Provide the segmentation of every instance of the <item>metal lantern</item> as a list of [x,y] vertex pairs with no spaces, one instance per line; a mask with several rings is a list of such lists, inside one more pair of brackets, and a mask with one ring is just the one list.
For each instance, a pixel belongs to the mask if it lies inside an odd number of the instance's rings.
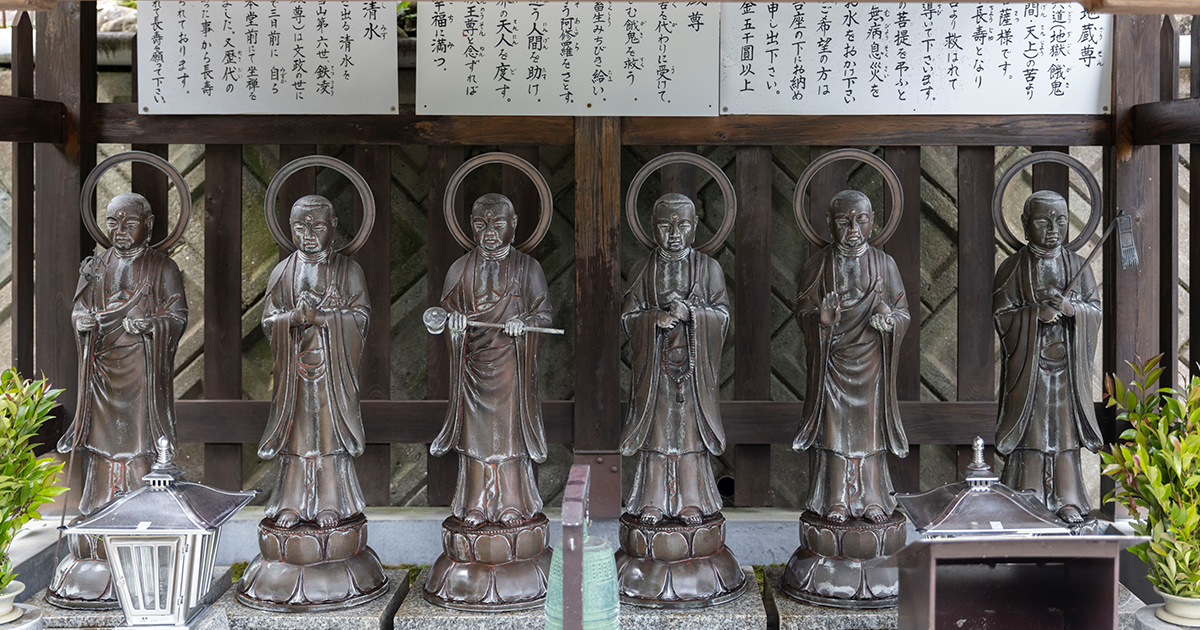
[[125,628],[136,629],[186,627],[198,620],[207,607],[201,604],[211,585],[221,526],[256,495],[257,491],[225,492],[199,484],[179,480],[182,472],[173,464],[170,443],[165,437],[158,439],[158,458],[150,473],[144,477],[145,485],[132,492],[119,496],[91,516],[66,528],[67,534],[85,534],[103,536],[121,607],[125,615]]
[[909,494],[896,493],[896,498],[918,531],[928,538],[967,535],[1068,535],[1072,532],[1057,516],[1036,499],[1032,492],[1017,492],[998,482],[998,478],[984,460],[982,438],[976,437],[973,444],[974,455],[964,482],[953,483],[923,493]]

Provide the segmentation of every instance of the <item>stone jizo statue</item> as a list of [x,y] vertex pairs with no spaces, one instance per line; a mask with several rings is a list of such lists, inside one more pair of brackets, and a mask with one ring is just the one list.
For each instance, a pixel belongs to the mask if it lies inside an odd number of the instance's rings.
[[621,444],[622,456],[638,456],[636,477],[627,507],[644,525],[655,525],[667,517],[694,526],[721,510],[721,500],[715,484],[709,455],[720,455],[726,447],[719,406],[719,373],[722,345],[729,326],[729,307],[722,269],[715,259],[692,249],[696,226],[696,211],[692,200],[681,194],[666,194],[655,202],[652,218],[656,249],[635,268],[632,281],[624,299],[622,325],[630,340],[633,363],[631,398]]
[[[375,210],[367,183],[345,163],[322,156],[311,156],[293,161],[280,170],[268,188],[266,210],[268,225],[282,248],[296,248],[270,273],[261,323],[274,355],[273,393],[266,427],[257,452],[262,459],[278,461],[278,476],[258,528],[260,552],[237,585],[237,601],[253,608],[281,612],[320,612],[360,605],[385,593],[387,581],[376,553],[367,545],[367,521],[362,512],[365,502],[354,465],[366,442],[360,406],[361,365],[371,310],[364,271],[350,256],[364,242],[373,224]],[[363,200],[363,220],[356,237],[339,251],[332,246],[338,223],[332,202],[317,194],[302,197],[291,206],[288,224],[291,242],[281,240],[274,207],[276,192],[288,175],[310,166],[328,166],[350,177]]]
[[[190,217],[190,197],[182,176],[163,158],[140,152],[125,152],[106,159],[86,178],[84,198],[91,199],[100,176],[115,164],[130,161],[147,162],[169,174],[180,191],[182,202],[179,224],[172,234],[158,244],[149,243],[156,219],[150,204],[143,196],[131,193],[115,195],[106,208],[103,233],[96,222],[92,203],[83,204],[80,214],[88,231],[105,250],[83,261],[70,315],[78,349],[78,398],[71,424],[58,443],[59,452],[81,458],[83,484],[79,506],[81,518],[95,513],[118,495],[139,488],[154,462],[157,441],[164,438],[173,448],[176,441],[173,380],[175,352],[188,321],[188,308],[180,270],[164,252],[178,240]],[[69,535],[67,553],[59,563],[46,598],[61,607],[94,609],[118,607],[102,539],[92,535]]]
[[900,418],[896,393],[897,352],[911,317],[900,274],[892,257],[867,243],[874,217],[870,200],[859,191],[843,191],[833,197],[828,214],[834,242],[811,258],[801,270],[796,314],[807,346],[808,384],[800,430],[793,446],[797,450],[813,449],[807,507],[835,525],[856,517],[878,524],[888,521],[896,507],[886,454],[907,455],[908,445]]
[[[552,319],[545,275],[536,260],[512,246],[518,219],[510,199],[498,194],[486,194],[473,204],[470,223],[477,247],[454,263],[448,272],[440,306],[447,312],[448,341],[452,368],[450,402],[443,430],[431,446],[431,454],[438,457],[453,450],[459,454],[459,476],[452,504],[453,514],[469,527],[495,522],[510,527],[533,518],[543,508],[531,463],[545,461],[546,447],[537,382],[536,359],[542,335],[526,334],[525,327],[546,327]],[[468,320],[501,324],[504,328],[468,327]]]
[[[993,310],[1002,353],[1000,403],[996,442],[997,451],[1007,456],[1001,482],[1016,490],[1030,489],[1067,524],[1081,525],[1091,510],[1080,466],[1080,447],[1096,452],[1103,444],[1092,401],[1093,363],[1102,317],[1100,300],[1094,278],[1083,258],[1067,247],[1068,208],[1064,197],[1052,191],[1040,191],[1026,199],[1021,218],[1027,243],[998,267],[993,293]],[[1067,286],[1080,273],[1074,287]]]

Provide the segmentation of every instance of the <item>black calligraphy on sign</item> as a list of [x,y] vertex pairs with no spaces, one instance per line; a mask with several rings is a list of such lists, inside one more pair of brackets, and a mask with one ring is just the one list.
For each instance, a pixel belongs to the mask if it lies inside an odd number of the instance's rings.
[[898,2],[791,3],[741,2],[722,6],[722,110],[731,113],[1004,113],[1009,110],[1035,113],[1101,113],[1107,97],[1106,61],[1112,17],[1086,14],[1075,3]]

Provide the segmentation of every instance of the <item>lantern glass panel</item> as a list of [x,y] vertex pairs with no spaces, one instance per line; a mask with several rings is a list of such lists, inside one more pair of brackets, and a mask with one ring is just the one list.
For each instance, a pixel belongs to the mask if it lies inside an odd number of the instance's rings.
[[124,581],[125,589],[118,588],[118,596],[128,600],[127,624],[141,625],[172,616],[176,613],[173,601],[176,588],[176,569],[181,541],[177,536],[106,536],[109,550],[115,551],[118,561],[116,569],[120,583]]

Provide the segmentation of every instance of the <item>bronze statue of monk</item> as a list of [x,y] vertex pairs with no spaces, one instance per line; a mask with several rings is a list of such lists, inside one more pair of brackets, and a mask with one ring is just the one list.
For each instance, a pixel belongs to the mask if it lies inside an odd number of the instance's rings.
[[[545,274],[536,260],[512,246],[518,220],[511,202],[506,197],[495,193],[482,196],[473,204],[470,223],[478,247],[456,261],[447,272],[441,304],[449,315],[447,340],[452,364],[450,399],[445,424],[429,452],[438,457],[452,450],[459,452],[459,473],[452,505],[453,514],[469,527],[491,522],[511,526],[533,518],[543,507],[531,463],[544,461],[547,454],[537,380],[536,358],[541,335],[526,334],[525,327],[546,327],[552,319]],[[503,328],[467,327],[468,320],[503,324]]]
[[[173,379],[174,357],[189,315],[180,271],[172,259],[148,245],[155,218],[147,200],[140,195],[127,193],[115,196],[107,207],[105,223],[113,247],[83,262],[72,313],[79,355],[79,392],[73,421],[57,445],[60,453],[82,450],[83,484],[79,509],[83,517],[93,513],[121,493],[137,489],[153,464],[157,440],[162,436],[175,445],[175,425]],[[56,604],[70,605],[79,602],[93,608],[98,601],[118,605],[109,585],[108,570],[97,549],[99,541],[93,537],[72,537],[71,552],[60,564],[49,593]]]
[[807,507],[831,523],[843,523],[854,517],[881,525],[891,517],[897,505],[887,465],[887,452],[905,457],[909,447],[899,415],[896,386],[899,347],[911,318],[899,270],[891,257],[867,242],[874,219],[871,203],[864,193],[851,190],[840,192],[832,198],[828,216],[834,242],[807,261],[801,271],[796,313],[807,347],[808,382],[799,433],[793,445],[796,450],[813,449]]
[[352,259],[333,250],[332,241],[338,224],[332,204],[325,197],[310,195],[295,201],[290,214],[291,239],[298,249],[277,265],[268,280],[262,325],[274,354],[274,388],[267,426],[257,452],[262,459],[279,459],[278,478],[259,527],[260,554],[250,565],[238,586],[237,601],[255,608],[286,612],[321,611],[357,605],[383,594],[386,581],[378,557],[366,544],[365,502],[353,463],[365,446],[360,406],[360,367],[371,308],[362,268]]
[[[1092,401],[1093,363],[1102,316],[1095,278],[1082,257],[1065,247],[1068,226],[1067,203],[1059,193],[1043,190],[1028,197],[1021,216],[1027,244],[1000,264],[996,275],[993,296],[994,317],[1003,355],[996,448],[1007,457],[1001,482],[1016,490],[1034,489],[1040,499],[1070,525],[1081,525],[1091,510],[1080,466],[1080,446],[1096,452],[1103,444]],[[1068,292],[1068,283],[1082,271],[1078,281]]]
[[672,193],[659,198],[653,206],[652,227],[658,248],[635,268],[622,310],[622,326],[629,337],[633,358],[631,396],[621,446],[622,456],[638,456],[637,471],[626,509],[646,525],[654,525],[666,518],[678,519],[689,525],[699,525],[705,517],[718,513],[722,505],[711,468],[710,455],[720,455],[726,447],[719,406],[719,374],[722,346],[731,319],[723,272],[716,260],[693,249],[697,214],[693,202],[684,195]]

